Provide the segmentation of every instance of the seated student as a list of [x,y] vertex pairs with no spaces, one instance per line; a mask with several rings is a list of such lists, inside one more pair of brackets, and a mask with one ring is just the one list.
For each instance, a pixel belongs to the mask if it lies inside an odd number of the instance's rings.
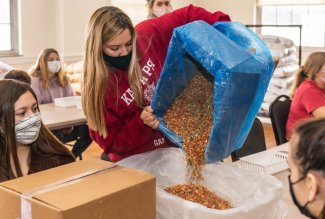
[[[58,98],[62,97],[73,96],[72,88],[65,73],[61,68],[60,59],[58,52],[55,49],[49,48],[42,50],[33,68],[30,73],[32,79],[31,86],[36,93],[39,104],[43,104],[50,103],[54,102],[54,98]],[[73,147],[72,152],[75,156],[75,157],[79,157],[88,147],[91,144],[92,140],[89,135],[88,126],[85,124],[68,128],[56,130],[51,131],[64,143],[76,140],[76,141]]]
[[293,97],[287,122],[286,127],[286,136],[287,140],[290,140],[293,127],[299,121],[303,119],[308,119],[314,117],[325,117],[325,52],[319,51],[320,52],[315,52],[309,55],[304,65],[300,67],[296,74],[295,81],[293,85],[291,97]]
[[148,16],[146,17],[151,18],[159,17],[161,16],[172,11],[172,7],[170,1],[171,0],[145,0],[147,1],[148,11]]
[[0,81],[0,102],[5,104],[1,104],[0,109],[0,182],[12,179],[44,170],[72,162],[76,159],[70,152],[42,123],[36,96],[31,87],[25,83],[10,79],[5,79]]
[[12,79],[20,81],[29,84],[27,85],[31,85],[31,78],[26,71],[20,70],[12,70],[8,72],[4,77],[4,79]]
[[289,150],[288,163],[291,173],[288,178],[289,180],[290,191],[293,201],[300,211],[303,214],[311,218],[325,218],[325,118],[315,118],[310,120],[305,121],[294,128],[292,137],[290,141]]

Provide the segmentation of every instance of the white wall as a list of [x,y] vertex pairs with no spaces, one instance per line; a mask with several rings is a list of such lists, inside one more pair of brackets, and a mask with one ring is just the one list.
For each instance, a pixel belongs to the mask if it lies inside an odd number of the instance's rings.
[[[191,4],[197,5],[196,1],[198,0],[171,0],[171,2],[173,9],[177,9],[188,5]],[[210,0],[213,1],[214,1],[214,0]],[[219,0],[216,0],[217,1]]]
[[[67,62],[79,60],[82,58],[84,48],[85,30],[87,22],[92,13],[98,8],[107,5],[114,5],[119,7],[129,15],[135,24],[145,19],[147,15],[146,0],[54,0],[20,0],[21,19],[21,56],[17,57],[3,58],[0,60],[9,64],[16,68],[27,69],[34,63],[40,51],[45,48],[52,47],[58,50],[62,58]],[[245,24],[250,24],[254,22],[255,12],[255,0],[172,0],[172,5],[174,9],[180,8],[190,4],[201,6],[210,11],[214,11],[219,10],[229,14],[233,21],[239,21]]]
[[146,1],[144,0],[111,0],[111,5],[115,6],[119,8],[125,12],[131,19],[134,25],[135,25],[144,20],[147,19],[147,14]]
[[59,41],[57,38],[57,34],[59,30],[57,25],[57,21],[58,17],[57,10],[58,10],[56,1],[29,0],[21,0],[21,32],[22,46],[21,48],[23,56],[27,57],[34,56],[39,53],[40,50],[48,46],[56,47]]
[[64,18],[63,22],[64,30],[64,35],[62,39],[64,48],[65,56],[79,56],[83,54],[85,38],[85,32],[88,21],[92,13],[97,9],[103,6],[111,5],[111,0],[61,0],[64,4]]
[[61,59],[65,59],[68,61],[80,60],[83,54],[85,34],[85,28],[88,20],[93,12],[98,8],[106,5],[110,5],[110,0],[57,0],[53,1],[47,0],[20,0],[21,18],[20,16],[21,26],[20,30],[21,36],[21,56],[15,57],[1,58],[2,61],[11,65],[14,67],[27,70],[35,61],[40,51],[45,48],[52,47],[58,50],[61,56]]

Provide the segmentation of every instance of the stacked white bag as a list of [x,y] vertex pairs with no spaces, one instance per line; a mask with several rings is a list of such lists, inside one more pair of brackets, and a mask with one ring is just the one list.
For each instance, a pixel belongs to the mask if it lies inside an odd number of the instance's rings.
[[261,116],[269,117],[269,107],[271,103],[277,96],[282,95],[289,95],[291,87],[293,83],[295,74],[299,67],[298,62],[296,55],[296,47],[292,40],[285,38],[277,36],[265,35],[261,35],[260,38],[264,41],[271,51],[273,57],[279,59],[279,62],[274,72],[270,82],[266,93],[261,107],[258,114]]

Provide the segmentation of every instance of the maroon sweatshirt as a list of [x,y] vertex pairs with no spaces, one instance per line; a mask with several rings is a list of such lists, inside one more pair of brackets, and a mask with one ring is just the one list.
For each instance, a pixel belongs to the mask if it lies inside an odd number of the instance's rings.
[[[101,137],[97,131],[90,130],[91,138],[96,141],[114,163],[126,157],[137,154],[165,147],[171,147],[176,146],[170,142],[164,134],[157,130],[155,130],[144,124],[140,117],[142,109],[137,106],[128,82],[127,71],[117,70],[109,85],[106,90],[105,99],[105,119],[107,134],[106,138]],[[166,14],[160,17],[146,20],[140,23],[135,27],[137,35],[137,50],[140,66],[143,72],[142,85],[144,96],[149,105],[151,103],[151,99],[164,63],[168,47],[172,34],[174,28],[181,26],[193,21],[199,20],[203,20],[210,24],[219,21],[230,21],[229,16],[221,12],[211,13],[202,8],[191,5]]]

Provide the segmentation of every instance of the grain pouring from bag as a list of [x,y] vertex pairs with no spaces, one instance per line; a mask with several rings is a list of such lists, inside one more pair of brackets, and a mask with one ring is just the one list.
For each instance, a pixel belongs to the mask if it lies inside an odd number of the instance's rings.
[[164,116],[164,120],[165,120],[169,129],[173,131],[178,135],[181,136],[184,142],[183,147],[185,151],[188,167],[188,181],[191,183],[197,183],[202,180],[201,170],[204,164],[204,155],[205,147],[209,139],[212,124],[213,114],[213,88],[212,77],[205,72],[205,76],[201,73],[197,73],[192,79],[181,94],[177,97],[171,107],[167,111]]
[[186,155],[187,167],[187,184],[172,186],[165,189],[168,192],[181,198],[201,204],[209,208],[224,210],[232,207],[229,202],[218,197],[214,193],[203,187],[200,183],[203,179],[202,173],[202,169],[204,165],[204,154],[206,145],[209,139],[212,125],[213,115],[213,78],[208,72],[198,72],[192,79],[181,94],[176,98],[172,105],[167,111],[164,116],[164,119],[169,129],[173,131],[184,139],[183,147]]

